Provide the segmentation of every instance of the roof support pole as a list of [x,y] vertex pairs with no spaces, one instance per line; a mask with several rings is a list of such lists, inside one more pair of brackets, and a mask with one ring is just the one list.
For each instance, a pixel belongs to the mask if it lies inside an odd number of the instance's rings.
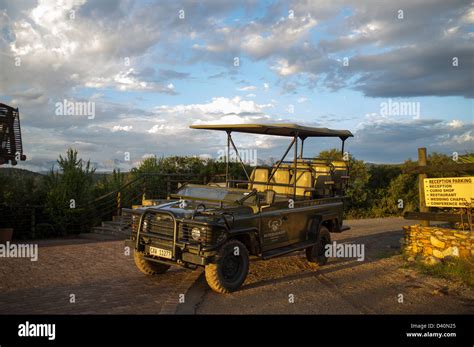
[[228,138],[229,140],[232,145],[234,150],[235,150],[237,158],[238,158],[241,165],[244,171],[248,181],[250,181],[250,178],[248,173],[238,151],[232,139],[230,134],[229,133]]
[[230,147],[230,142],[231,132],[229,131],[227,131],[227,145],[226,162],[226,187],[229,187],[229,165]]
[[303,137],[301,139],[301,143],[300,156],[301,160],[303,157],[303,152],[305,137]]
[[342,148],[341,151],[343,157],[344,155],[344,151],[345,139],[342,139]]
[[295,139],[294,138],[290,144],[282,157],[275,168],[273,169],[271,174],[268,179],[267,183],[270,183],[270,181],[273,177],[276,172],[279,168],[281,164],[284,160],[289,152],[294,143],[295,143]]
[[296,200],[296,196],[297,176],[298,178],[297,171],[297,164],[298,146],[298,134],[296,131],[294,139],[295,144],[294,151],[294,185],[293,189],[294,191],[293,193],[294,201]]

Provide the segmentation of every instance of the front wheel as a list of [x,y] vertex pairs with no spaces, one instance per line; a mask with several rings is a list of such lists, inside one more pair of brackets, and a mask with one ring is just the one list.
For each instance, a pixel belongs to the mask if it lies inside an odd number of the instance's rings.
[[328,258],[325,254],[326,249],[326,245],[330,244],[331,240],[329,230],[325,226],[321,226],[317,235],[316,244],[306,249],[306,257],[308,261],[312,263],[316,263],[321,266],[327,264]]
[[140,253],[136,251],[134,251],[134,259],[136,267],[143,273],[147,275],[163,274],[164,273],[170,268],[170,265],[163,264],[151,261],[144,258],[142,253]]
[[218,253],[215,263],[206,265],[205,270],[205,274],[206,280],[210,288],[216,292],[221,293],[229,293],[239,289],[247,277],[249,266],[249,256],[248,251],[244,244],[236,240],[230,240],[221,247]]

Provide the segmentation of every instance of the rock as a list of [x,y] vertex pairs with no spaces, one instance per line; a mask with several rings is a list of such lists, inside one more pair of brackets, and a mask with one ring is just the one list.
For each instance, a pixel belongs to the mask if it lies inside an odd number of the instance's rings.
[[437,258],[442,259],[444,258],[444,254],[443,252],[438,250],[439,249],[433,249],[433,256]]
[[437,239],[436,237],[432,236],[430,238],[430,243],[434,246],[439,248],[443,248],[445,247],[445,243]]
[[440,260],[432,256],[428,256],[423,259],[423,263],[427,265],[435,265],[441,262]]
[[426,255],[432,255],[433,253],[433,249],[430,247],[424,247],[423,250],[423,254]]
[[450,247],[446,249],[443,252],[444,257],[450,256],[459,257],[459,248],[457,247]]

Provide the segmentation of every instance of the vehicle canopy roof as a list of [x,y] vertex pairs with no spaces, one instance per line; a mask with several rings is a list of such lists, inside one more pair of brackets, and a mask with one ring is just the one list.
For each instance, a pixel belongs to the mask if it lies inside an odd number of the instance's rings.
[[324,128],[309,127],[291,123],[273,123],[269,124],[215,124],[191,125],[190,127],[194,129],[217,130],[226,131],[227,133],[234,132],[269,135],[293,137],[297,136],[302,139],[310,137],[338,137],[344,141],[349,137],[353,137],[353,134],[347,130],[336,130]]

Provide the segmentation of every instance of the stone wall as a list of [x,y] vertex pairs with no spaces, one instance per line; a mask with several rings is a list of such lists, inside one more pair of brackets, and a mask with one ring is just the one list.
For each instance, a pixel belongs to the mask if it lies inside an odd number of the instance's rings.
[[409,261],[413,261],[416,257],[421,258],[428,263],[436,263],[447,257],[458,257],[465,258],[474,256],[474,236],[472,232],[438,227],[425,227],[418,225],[404,227],[405,234],[403,250]]

